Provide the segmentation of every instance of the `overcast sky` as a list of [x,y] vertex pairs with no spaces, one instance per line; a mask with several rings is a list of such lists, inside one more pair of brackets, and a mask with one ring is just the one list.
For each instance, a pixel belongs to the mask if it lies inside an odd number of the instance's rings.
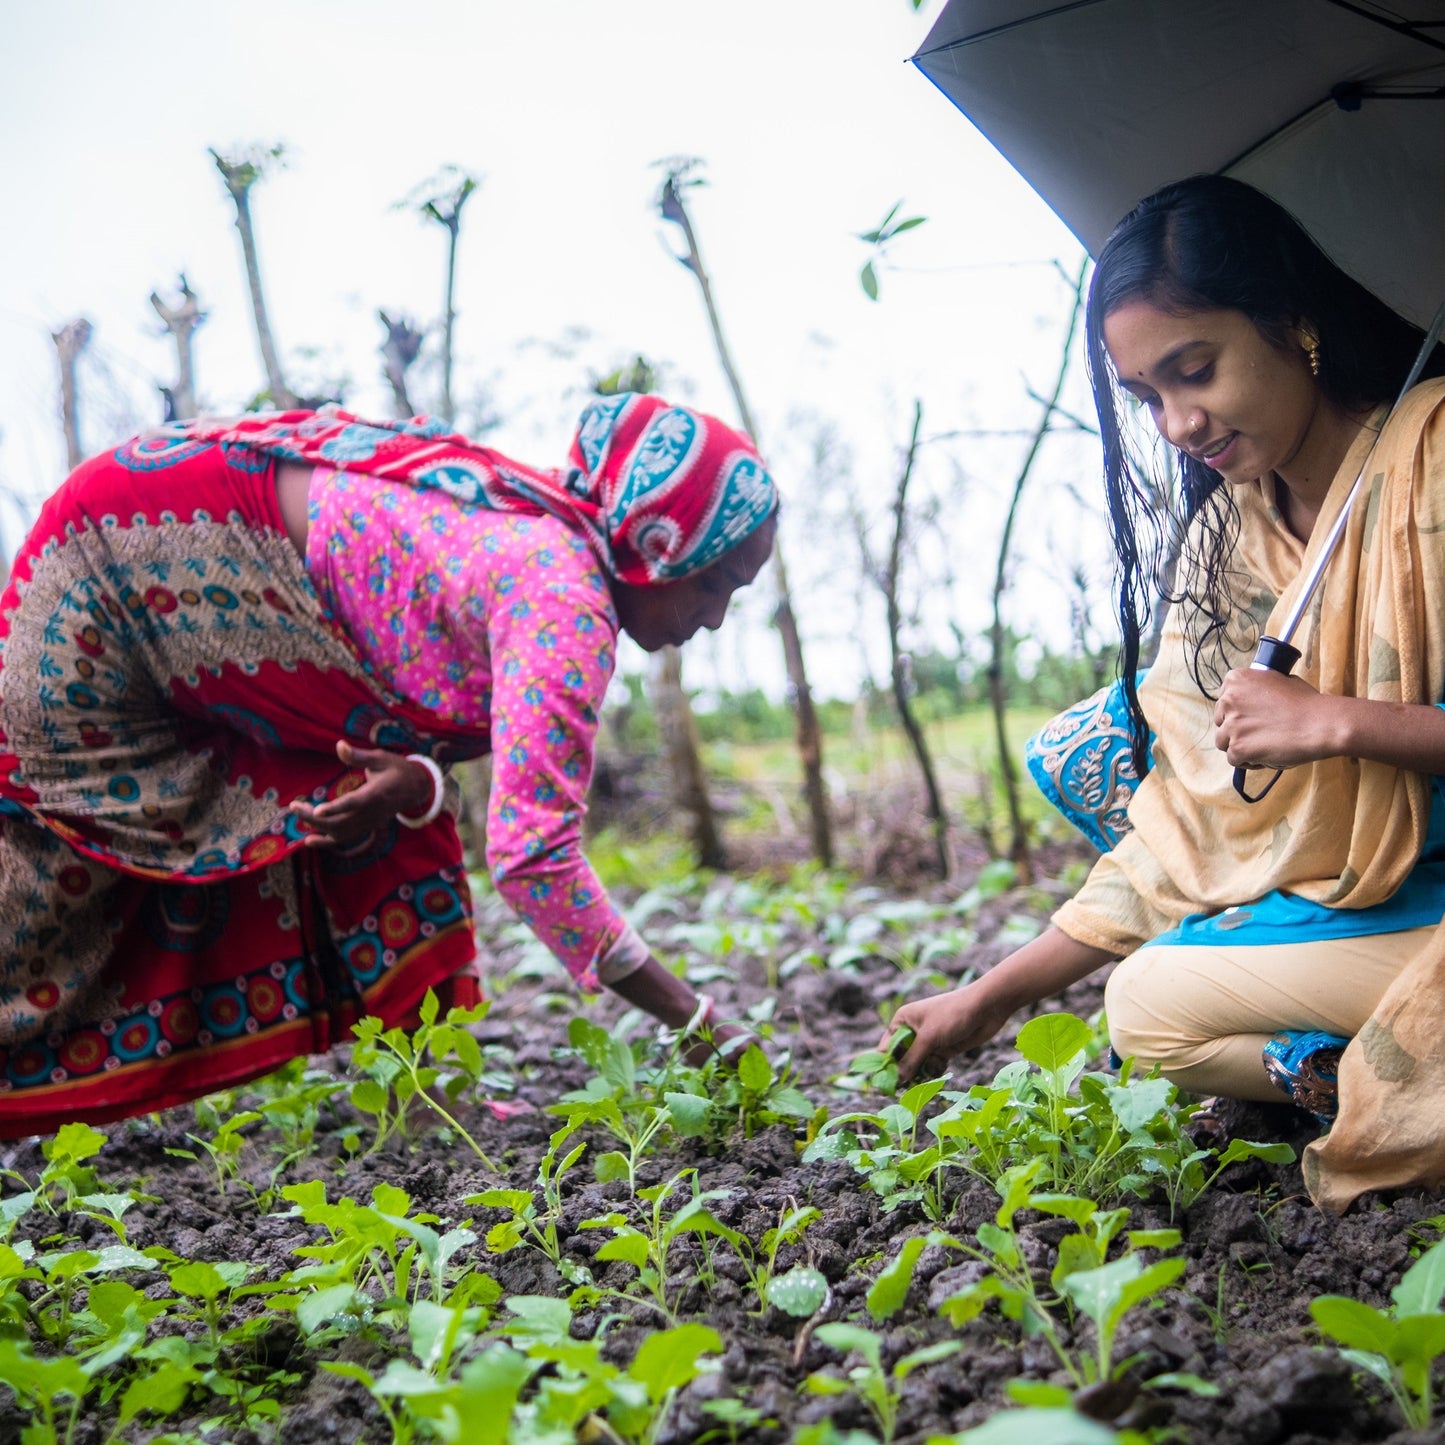
[[[925,401],[925,436],[1028,427],[1036,414],[1025,389],[1050,385],[1068,296],[1056,263],[1077,267],[1079,246],[1036,196],[908,60],[936,15],[939,0],[915,14],[907,0],[409,0],[296,0],[282,8],[172,0],[0,0],[0,480],[18,493],[42,497],[63,475],[52,330],[82,314],[96,327],[83,370],[83,443],[91,451],[160,416],[156,382],[171,380],[175,363],[146,297],[184,270],[210,316],[196,338],[199,392],[210,410],[233,409],[262,385],[230,203],[206,149],[284,141],[290,164],[255,188],[253,202],[273,323],[296,382],[344,381],[354,411],[387,409],[377,356],[379,307],[434,323],[441,308],[444,233],[393,206],[445,163],[483,177],[464,215],[458,290],[459,397],[501,418],[487,442],[539,465],[560,462],[588,379],[641,352],[662,366],[666,393],[733,418],[693,277],[667,255],[674,240],[654,210],[660,157],[700,156],[709,185],[690,200],[724,320],[770,462],[789,501],[784,534],[821,691],[847,693],[856,684],[857,552],[841,525],[818,532],[847,485],[872,515],[890,499],[915,395]],[[1019,438],[978,436],[929,443],[919,496],[964,487],[969,500],[951,526],[956,604],[972,625],[983,613],[1002,503],[1021,449]],[[1033,484],[1019,620],[1059,618],[1057,528],[1078,534],[1080,506],[1063,484],[1097,493],[1097,463],[1087,439],[1058,440]],[[691,675],[775,683],[758,643],[762,599],[752,599],[739,625],[700,647]],[[929,221],[896,243],[875,305],[857,283],[868,250],[858,239],[896,201]],[[833,461],[820,471],[812,461],[822,430],[833,437]],[[1069,396],[1081,411],[1088,399],[1077,375]]]

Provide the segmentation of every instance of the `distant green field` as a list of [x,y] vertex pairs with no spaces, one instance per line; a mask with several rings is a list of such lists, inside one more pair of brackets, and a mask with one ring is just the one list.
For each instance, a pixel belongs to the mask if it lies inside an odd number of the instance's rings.
[[[983,707],[926,724],[924,731],[948,808],[957,822],[976,823],[986,800],[996,827],[1005,819],[992,714]],[[828,734],[824,740],[824,765],[832,786],[862,793],[919,777],[910,745],[899,726],[872,726],[845,734]],[[800,765],[796,748],[790,741],[745,744],[711,743],[703,749],[708,770],[715,775],[763,788],[791,789],[799,779]],[[1009,712],[1008,729],[1015,766],[1021,777],[1020,794],[1026,818],[1050,829],[1055,816],[1022,768],[1024,741],[1054,714],[1047,708],[1028,708]]]

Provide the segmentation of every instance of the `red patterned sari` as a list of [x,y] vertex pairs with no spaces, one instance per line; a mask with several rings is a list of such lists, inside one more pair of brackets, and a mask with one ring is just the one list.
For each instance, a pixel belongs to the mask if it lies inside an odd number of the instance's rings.
[[48,1131],[71,1119],[100,1122],[171,1105],[266,1072],[300,1053],[325,1050],[368,1011],[394,1023],[430,988],[467,967],[475,951],[461,846],[449,815],[416,832],[392,825],[350,849],[309,848],[286,806],[297,797],[317,802],[360,783],[334,756],[337,738],[449,760],[487,752],[488,736],[464,732],[386,690],[324,611],[280,522],[269,459],[255,450],[168,433],[140,439],[82,465],[50,500],[17,559],[0,607],[0,1138]]

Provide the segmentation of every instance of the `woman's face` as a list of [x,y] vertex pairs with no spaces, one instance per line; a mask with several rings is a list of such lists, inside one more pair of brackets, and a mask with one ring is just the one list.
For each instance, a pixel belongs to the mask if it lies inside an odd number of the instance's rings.
[[1104,320],[1104,341],[1123,388],[1146,405],[1161,435],[1173,445],[1222,474],[1231,484],[1243,484],[1275,471],[1290,486],[1332,479],[1340,458],[1334,455],[1335,427],[1301,346],[1283,350],[1271,344],[1247,315],[1234,309],[1213,309],[1171,314],[1142,299],[1119,305]]
[[770,517],[738,546],[710,566],[679,581],[651,586],[640,586],[613,580],[612,597],[621,627],[647,652],[656,652],[667,646],[680,646],[702,629],[714,630],[722,624],[733,592],[753,582],[771,552],[776,529],[776,516]]

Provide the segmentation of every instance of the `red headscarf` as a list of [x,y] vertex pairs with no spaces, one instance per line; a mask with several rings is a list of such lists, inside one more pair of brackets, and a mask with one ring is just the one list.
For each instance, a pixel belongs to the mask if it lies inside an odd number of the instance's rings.
[[161,434],[243,448],[298,462],[351,470],[447,492],[463,506],[536,514],[549,513],[575,525],[589,541],[609,575],[637,586],[667,582],[698,572],[737,546],[777,509],[778,494],[749,439],[716,419],[647,395],[626,393],[594,401],[581,416],[566,470],[529,468],[453,432],[435,418],[372,422],[335,409],[252,414],[233,419],[204,418],[163,428]]

